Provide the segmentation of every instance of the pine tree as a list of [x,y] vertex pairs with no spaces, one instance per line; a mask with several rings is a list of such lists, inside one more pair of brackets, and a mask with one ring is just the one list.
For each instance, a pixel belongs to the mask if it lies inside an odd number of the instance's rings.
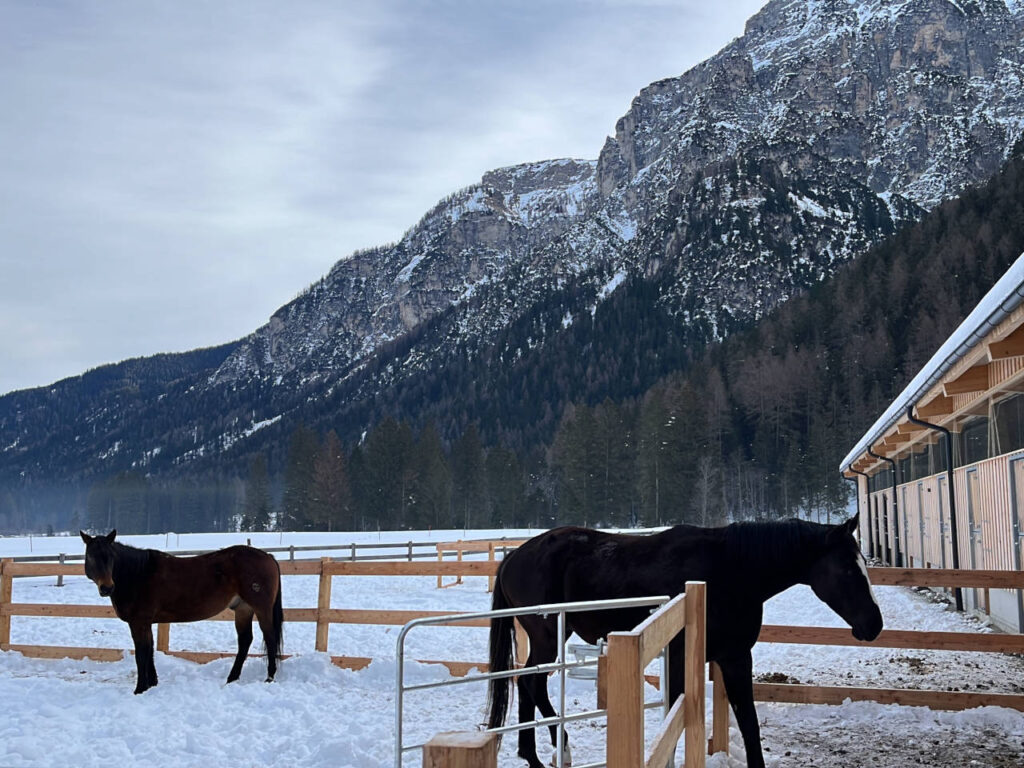
[[314,467],[319,447],[319,442],[315,433],[300,422],[293,432],[290,442],[284,478],[284,494],[282,499],[281,518],[278,522],[278,530],[309,530],[313,524]]
[[318,529],[330,531],[342,528],[350,518],[351,494],[344,450],[336,432],[332,429],[327,435],[314,463],[312,510],[312,522]]
[[258,454],[250,463],[249,473],[245,483],[244,492],[243,513],[241,527],[243,531],[266,531],[270,525],[272,508],[270,490],[270,480],[268,475],[266,457],[262,454]]

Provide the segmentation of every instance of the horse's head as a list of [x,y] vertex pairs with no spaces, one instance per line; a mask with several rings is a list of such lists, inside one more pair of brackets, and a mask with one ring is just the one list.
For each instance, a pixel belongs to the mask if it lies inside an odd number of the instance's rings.
[[115,552],[113,546],[116,535],[116,529],[104,536],[91,537],[80,530],[81,536],[86,546],[85,559],[85,575],[97,585],[101,596],[108,597],[113,593],[114,585],[113,573]]
[[859,515],[855,515],[851,520],[830,528],[826,534],[824,550],[808,571],[807,581],[817,596],[827,604],[851,626],[854,637],[859,640],[870,641],[876,638],[881,631],[883,622],[880,610],[872,592],[865,561],[853,534],[857,527]]

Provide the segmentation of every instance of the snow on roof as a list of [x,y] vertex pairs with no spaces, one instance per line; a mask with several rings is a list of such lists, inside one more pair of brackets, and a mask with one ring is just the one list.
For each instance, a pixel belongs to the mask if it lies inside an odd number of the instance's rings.
[[902,417],[908,406],[914,405],[929,390],[961,359],[1024,301],[1024,253],[1010,267],[1003,276],[981,300],[975,308],[887,409],[842,461],[840,468],[841,473]]

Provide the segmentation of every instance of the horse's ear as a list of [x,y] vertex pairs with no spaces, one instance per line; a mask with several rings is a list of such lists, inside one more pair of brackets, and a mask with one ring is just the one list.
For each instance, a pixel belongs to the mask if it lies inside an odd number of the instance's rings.
[[107,543],[111,544],[114,542],[116,535],[116,528],[104,537],[106,539]]
[[83,541],[86,545],[90,544],[93,539],[88,535],[84,531],[80,530],[80,535]]
[[852,535],[856,533],[859,525],[859,510],[853,517],[846,521],[843,525],[846,531]]

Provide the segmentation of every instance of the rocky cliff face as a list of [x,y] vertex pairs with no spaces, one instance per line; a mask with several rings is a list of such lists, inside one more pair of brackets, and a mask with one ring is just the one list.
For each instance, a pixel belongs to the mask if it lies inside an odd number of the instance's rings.
[[[179,463],[215,453],[254,433],[254,426],[292,411],[301,403],[365,376],[365,366],[410,334],[431,335],[400,365],[376,364],[376,379],[348,389],[371,397],[375,386],[429,369],[452,344],[471,351],[486,346],[497,330],[531,313],[538,299],[568,282],[589,287],[579,305],[565,308],[566,321],[598,304],[632,275],[659,282],[658,299],[694,337],[715,338],[761,315],[927,210],[994,172],[1024,132],[1024,4],[1016,0],[774,0],[748,22],[744,36],[684,75],[648,85],[635,99],[594,161],[556,160],[501,169],[439,203],[396,244],[353,254],[234,349],[223,362],[159,405],[139,403],[137,417],[155,410],[182,436],[180,447],[119,443],[126,461],[137,463],[159,446],[165,460]],[[76,455],[82,463],[116,441],[126,413],[99,402],[95,411],[78,415]],[[13,471],[46,443],[19,419],[4,417],[0,408],[0,462]],[[216,421],[187,418],[189,397],[230,404]]]
[[396,245],[358,254],[338,264],[320,284],[273,316],[212,378],[216,384],[250,376],[334,376],[424,321],[453,309],[466,313],[465,326],[483,334],[529,308],[531,293],[565,276],[594,272],[595,291],[620,268],[650,275],[668,269],[676,282],[667,299],[684,322],[706,322],[714,333],[761,314],[930,207],[995,172],[1024,127],[1024,20],[1016,3],[930,0],[844,2],[780,0],[769,4],[748,22],[744,36],[683,76],[650,85],[639,94],[594,162],[560,160],[498,170],[439,204]]

